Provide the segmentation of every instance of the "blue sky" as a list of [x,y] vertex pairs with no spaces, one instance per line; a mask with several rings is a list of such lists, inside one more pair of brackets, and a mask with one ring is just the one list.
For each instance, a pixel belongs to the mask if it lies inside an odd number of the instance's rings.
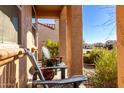
[[[83,38],[85,41],[85,42],[89,43],[104,42],[107,40],[116,40],[116,28],[115,24],[116,16],[115,17],[116,10],[116,6],[112,6],[98,5],[84,5],[82,8],[83,17],[82,15],[83,26]],[[39,22],[44,23],[54,23],[54,20],[52,19],[46,20],[48,19],[39,19]]]
[[42,23],[46,23],[55,24],[55,20],[53,19],[38,19],[38,21]]
[[94,6],[95,5],[88,5],[90,6],[86,5],[88,6],[83,6],[83,10],[82,8],[83,12],[83,38],[85,41],[86,42],[90,43],[101,42],[105,42],[107,40],[116,40],[116,28],[115,23],[116,17],[115,15],[116,11],[116,7],[114,6],[105,6],[101,5],[103,6],[98,5]]

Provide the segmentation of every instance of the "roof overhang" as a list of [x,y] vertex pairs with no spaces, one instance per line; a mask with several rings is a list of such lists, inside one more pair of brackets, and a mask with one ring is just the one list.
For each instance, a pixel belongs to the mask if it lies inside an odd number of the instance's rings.
[[63,5],[35,5],[34,8],[35,6],[36,15],[37,13],[37,18],[59,18],[60,16],[61,11],[63,7]]

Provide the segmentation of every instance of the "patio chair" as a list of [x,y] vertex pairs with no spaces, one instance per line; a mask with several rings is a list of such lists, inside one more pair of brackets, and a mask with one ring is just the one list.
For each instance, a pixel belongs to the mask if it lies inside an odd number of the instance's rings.
[[[50,88],[48,87],[53,88],[51,87],[56,88],[65,88],[63,87],[67,88],[71,88],[69,87],[74,88],[78,88],[80,84],[82,81],[86,81],[87,79],[87,77],[82,75],[77,75],[79,76],[75,75],[77,76],[71,76],[73,77],[57,80],[45,80],[45,79],[41,70],[38,64],[38,62],[35,57],[34,54],[27,49],[24,49],[26,54],[27,56],[28,54],[29,59],[30,59],[35,70],[34,76],[36,77],[33,78],[32,87],[34,88],[38,86],[36,85],[43,85],[44,88]],[[38,76],[40,80],[37,80],[37,76]]]

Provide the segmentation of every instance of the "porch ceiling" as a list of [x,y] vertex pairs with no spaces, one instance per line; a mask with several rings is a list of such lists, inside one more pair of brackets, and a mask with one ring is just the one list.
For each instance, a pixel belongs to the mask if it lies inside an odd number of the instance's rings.
[[38,19],[39,18],[59,18],[60,14],[61,11],[63,6],[61,5],[36,5],[34,6],[37,14]]

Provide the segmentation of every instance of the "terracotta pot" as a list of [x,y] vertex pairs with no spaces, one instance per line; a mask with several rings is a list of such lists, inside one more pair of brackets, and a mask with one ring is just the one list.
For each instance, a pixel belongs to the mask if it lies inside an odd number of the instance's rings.
[[52,80],[54,78],[55,72],[53,69],[45,69],[43,70],[42,71],[42,72],[44,76],[45,80]]
[[[52,80],[54,78],[55,72],[53,69],[43,69],[42,72],[44,76],[45,79],[48,80]],[[29,71],[29,72],[32,76],[35,72],[34,68],[32,66]]]

